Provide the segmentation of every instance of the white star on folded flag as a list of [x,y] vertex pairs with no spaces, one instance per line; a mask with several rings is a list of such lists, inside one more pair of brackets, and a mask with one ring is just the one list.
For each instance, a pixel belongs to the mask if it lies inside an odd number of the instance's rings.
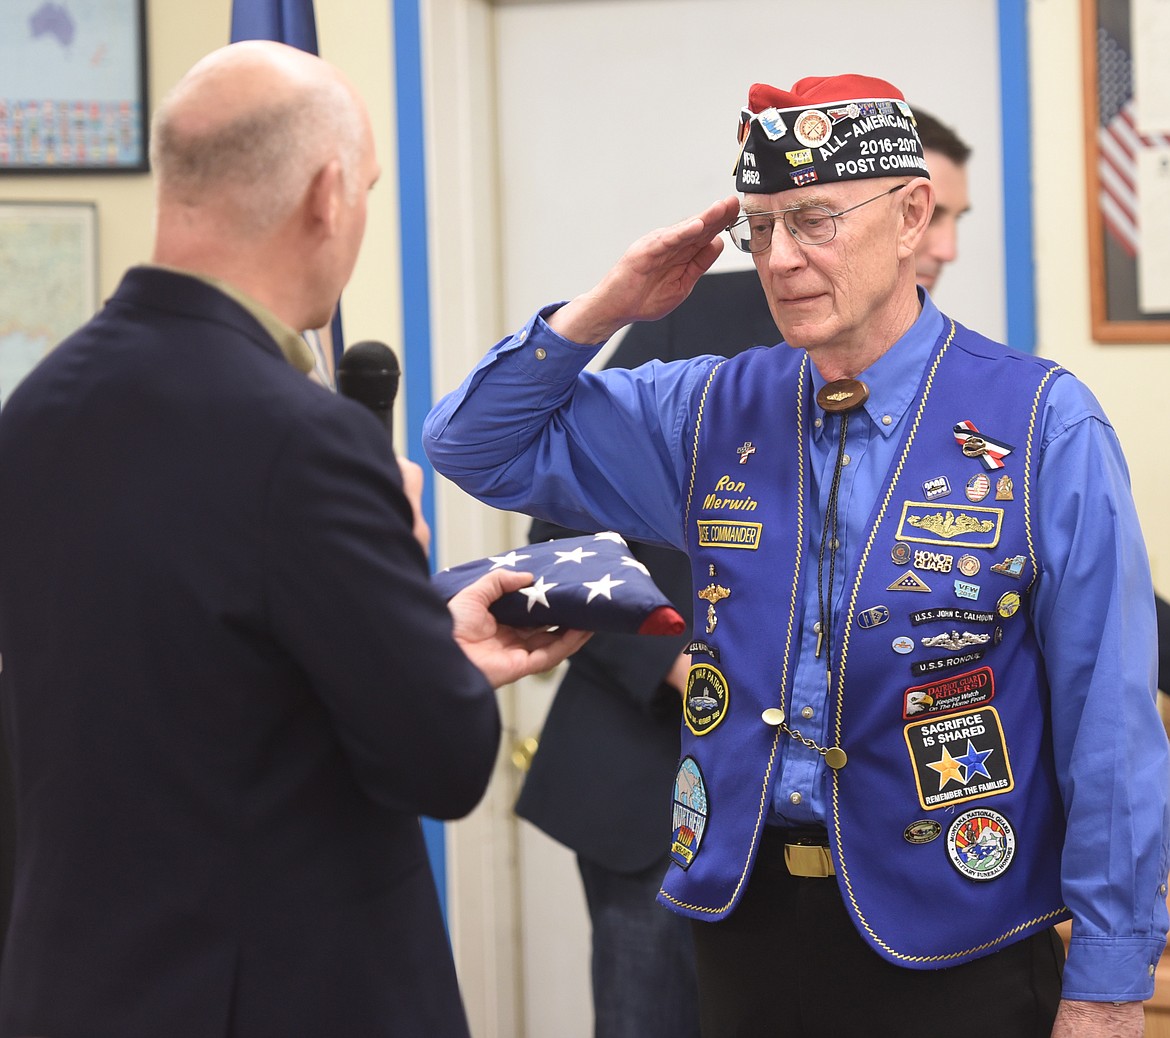
[[502,556],[490,556],[489,559],[493,564],[491,568],[492,570],[503,567],[516,568],[519,562],[530,558],[530,555],[520,555],[514,550]]
[[578,546],[570,551],[556,551],[557,559],[557,563],[571,562],[582,563],[586,557],[590,557],[596,554],[595,552],[585,552],[582,546]]
[[546,583],[543,576],[538,577],[535,583],[528,587],[519,589],[519,593],[527,599],[527,609],[530,613],[534,605],[539,604],[548,609],[549,605],[546,593],[560,585],[553,583]]
[[597,540],[608,540],[626,547],[626,542],[618,533],[611,531],[604,531],[595,535]]
[[[490,607],[497,621],[516,627],[557,626],[574,629],[649,634],[682,634],[686,622],[653,581],[644,565],[629,555],[629,547],[619,534],[608,531],[597,534],[538,542],[502,554],[455,566],[436,574],[431,582],[445,600],[483,575],[501,567],[534,574],[533,585],[505,595]],[[614,579],[619,571],[624,579]]]
[[646,566],[637,559],[627,556],[623,556],[621,560],[622,566],[635,568],[646,576],[650,576],[650,572]]
[[587,604],[591,602],[599,595],[603,595],[607,599],[612,600],[612,592],[614,588],[626,582],[621,580],[614,581],[608,572],[597,581],[583,581],[583,586],[589,588],[590,592],[586,599]]

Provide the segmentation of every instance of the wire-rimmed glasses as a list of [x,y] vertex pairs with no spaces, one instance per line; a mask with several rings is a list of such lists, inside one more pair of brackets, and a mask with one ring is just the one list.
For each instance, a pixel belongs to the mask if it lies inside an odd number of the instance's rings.
[[834,239],[837,229],[836,219],[874,201],[894,193],[907,185],[898,184],[888,190],[835,213],[825,206],[815,205],[800,206],[776,211],[744,213],[726,230],[733,244],[742,251],[753,254],[767,251],[770,247],[776,219],[782,217],[786,228],[797,242],[807,245],[822,245]]

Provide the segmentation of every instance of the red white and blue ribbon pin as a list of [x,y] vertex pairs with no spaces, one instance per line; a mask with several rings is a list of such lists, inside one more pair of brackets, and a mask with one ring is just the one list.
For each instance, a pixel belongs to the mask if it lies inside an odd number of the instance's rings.
[[956,442],[961,448],[965,456],[972,458],[979,458],[987,469],[994,470],[1004,467],[1003,459],[1014,450],[1013,446],[980,433],[976,426],[971,421],[960,421],[954,425],[953,430]]

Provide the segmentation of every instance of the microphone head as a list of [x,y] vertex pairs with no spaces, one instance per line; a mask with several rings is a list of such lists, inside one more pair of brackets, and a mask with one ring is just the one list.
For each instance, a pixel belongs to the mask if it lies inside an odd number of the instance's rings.
[[388,422],[392,406],[398,390],[401,370],[395,353],[385,344],[375,341],[362,341],[346,349],[338,363],[336,375],[338,390],[341,394],[362,404]]

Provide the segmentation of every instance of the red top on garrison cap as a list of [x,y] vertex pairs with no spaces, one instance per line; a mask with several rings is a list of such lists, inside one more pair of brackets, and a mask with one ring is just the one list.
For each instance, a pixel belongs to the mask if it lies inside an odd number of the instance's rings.
[[929,176],[911,110],[898,88],[879,78],[851,74],[829,77],[807,77],[785,90],[766,84],[751,85],[747,106],[741,111],[739,137],[741,148],[735,169],[737,191],[770,194],[813,184],[893,176]]
[[904,94],[890,83],[879,78],[850,74],[827,77],[807,77],[794,84],[791,90],[785,90],[766,84],[755,83],[749,90],[748,107],[756,113],[772,106],[778,109],[795,108],[805,108],[816,105],[841,103],[858,98],[904,100]]

